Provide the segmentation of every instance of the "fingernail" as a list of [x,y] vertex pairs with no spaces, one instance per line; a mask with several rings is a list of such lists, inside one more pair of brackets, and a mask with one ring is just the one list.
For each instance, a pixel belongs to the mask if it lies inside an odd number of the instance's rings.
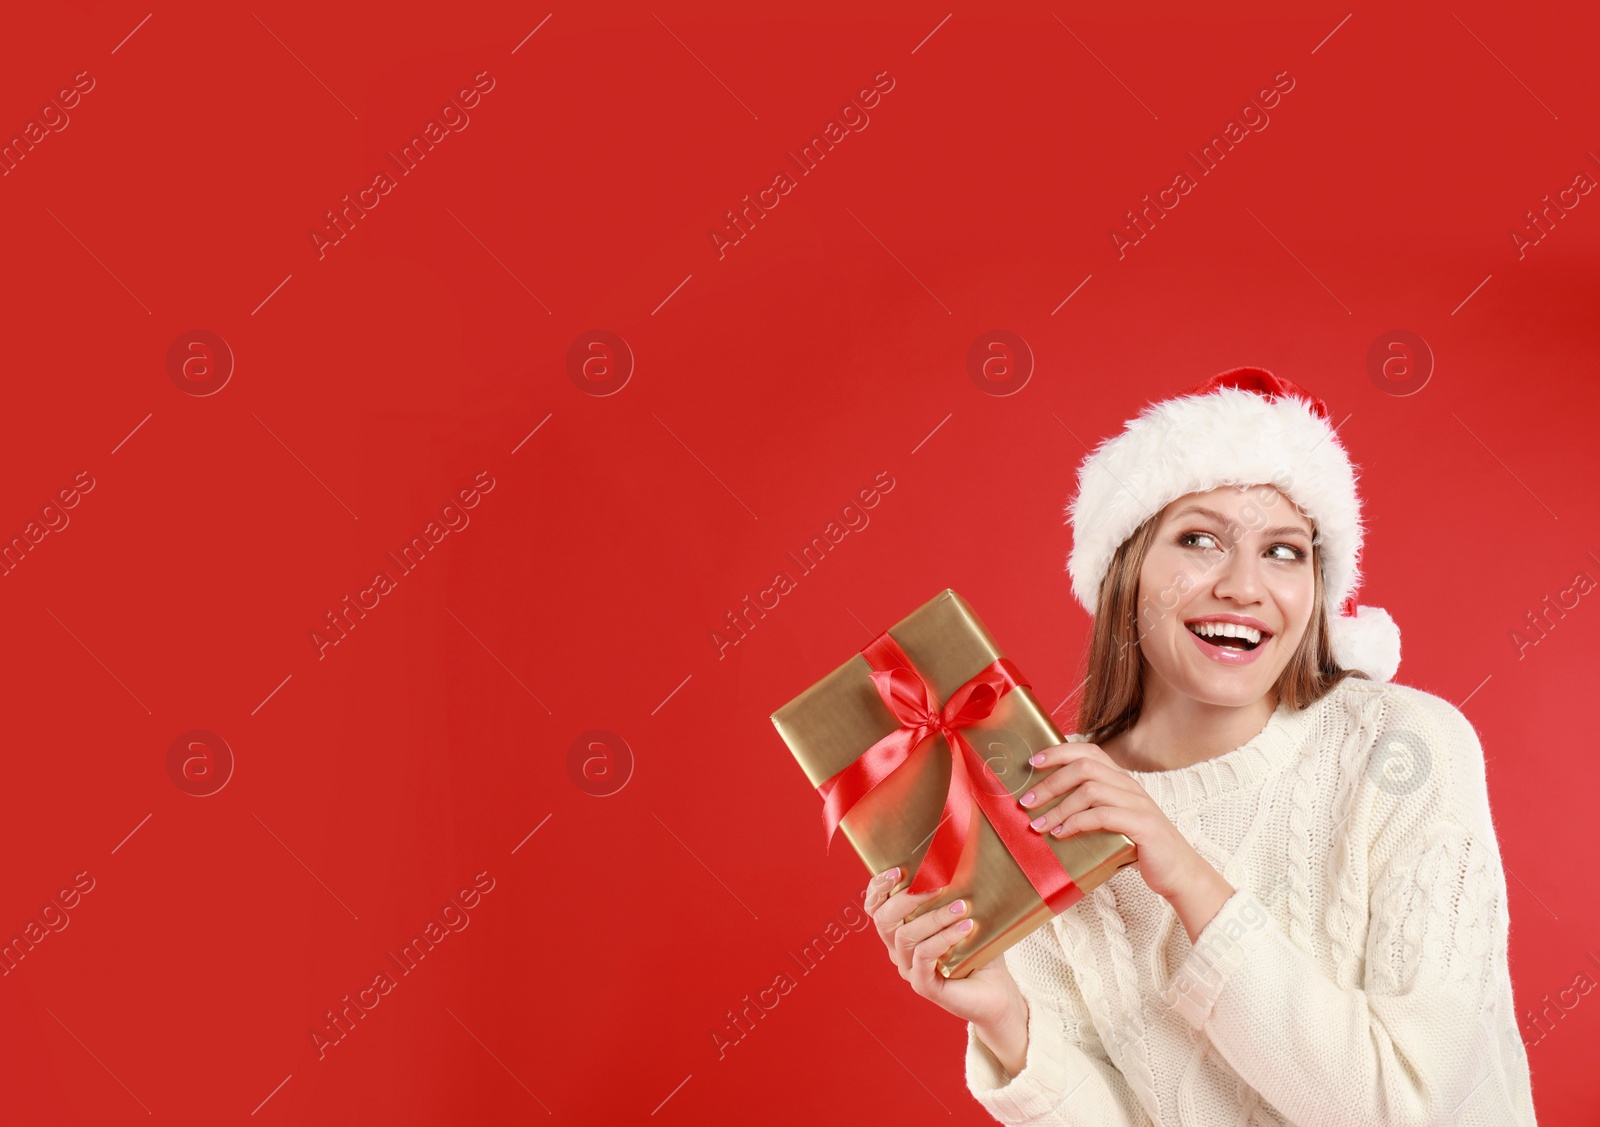
[[1040,766],[1044,764],[1046,757],[1043,752],[1036,754],[1029,759],[1029,763],[1035,766]]
[[1030,791],[1020,799],[1021,804],[1025,806],[1030,805],[1034,800],[1036,796],[1036,791]]
[[949,909],[952,914],[960,914],[965,908],[964,900],[958,900],[949,905]]
[[956,930],[960,933],[969,933],[974,925],[975,921],[969,918],[960,922],[956,926]]
[[1052,831],[1053,836],[1062,837],[1065,831],[1065,824],[1063,823],[1054,828]]
[[898,877],[899,873],[898,867],[887,870],[879,875],[879,880],[892,881]]
[[1046,823],[1046,818],[1042,815],[1041,817],[1035,819],[1029,824],[1036,830],[1043,830]]

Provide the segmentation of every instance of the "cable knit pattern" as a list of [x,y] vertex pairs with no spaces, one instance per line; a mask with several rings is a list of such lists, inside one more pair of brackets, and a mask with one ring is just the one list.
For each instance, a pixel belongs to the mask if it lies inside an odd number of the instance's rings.
[[1021,1127],[1219,1127],[1433,1127],[1534,1127],[1527,1057],[1517,1031],[1507,956],[1509,921],[1506,882],[1490,812],[1481,746],[1469,722],[1448,702],[1414,688],[1352,679],[1300,712],[1280,707],[1256,738],[1223,756],[1172,771],[1130,773],[1236,890],[1192,945],[1172,908],[1130,867],[1004,953],[1029,1005],[1028,1048],[1023,1070],[1009,1079],[969,1025],[965,1064],[968,1088],[997,1121]]
[[[1379,787],[1374,775],[1392,790],[1409,786],[1414,781],[1403,774],[1391,775],[1387,769],[1397,764],[1387,748],[1374,759],[1365,755],[1380,739],[1379,714],[1387,694],[1376,686],[1352,684],[1345,695],[1350,725],[1339,752],[1340,787],[1334,806],[1340,820],[1328,850],[1337,895],[1330,897],[1323,925],[1331,941],[1336,983],[1350,987],[1361,981],[1356,963],[1359,956],[1357,930],[1365,925],[1368,912],[1365,891],[1358,886],[1360,859],[1355,850],[1366,837],[1365,816],[1373,806],[1370,795],[1363,796],[1362,787]],[[1400,747],[1414,750],[1417,744],[1401,743]]]
[[1309,866],[1312,816],[1311,803],[1314,790],[1317,759],[1314,749],[1308,749],[1299,756],[1298,768],[1294,780],[1293,795],[1288,827],[1290,838],[1287,856],[1287,870],[1289,877],[1289,937],[1303,950],[1310,952],[1310,883]]
[[1156,1105],[1155,1082],[1147,1052],[1137,970],[1122,918],[1117,909],[1114,879],[1097,888],[1090,896],[1102,927],[1105,946],[1109,951],[1122,1021],[1112,1027],[1121,1067],[1147,1110],[1154,1110]]

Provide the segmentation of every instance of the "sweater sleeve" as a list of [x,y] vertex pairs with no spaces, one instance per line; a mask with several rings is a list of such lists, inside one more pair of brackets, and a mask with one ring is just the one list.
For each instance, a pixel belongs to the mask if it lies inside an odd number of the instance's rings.
[[1416,692],[1391,708],[1373,746],[1408,751],[1413,775],[1405,783],[1383,783],[1370,755],[1359,765],[1366,777],[1354,800],[1349,841],[1334,833],[1333,843],[1367,855],[1370,888],[1361,981],[1351,989],[1340,986],[1283,930],[1251,890],[1237,890],[1204,929],[1165,991],[1166,1000],[1206,1035],[1235,1071],[1290,1121],[1305,1126],[1422,1127],[1438,1123],[1532,1125],[1520,1040],[1506,1032],[1515,1015],[1496,1012],[1499,1001],[1508,996],[1506,882],[1489,816],[1481,747],[1469,722],[1447,702]]
[[1028,1004],[1028,1046],[1023,1070],[1010,1079],[978,1036],[974,1024],[967,1023],[966,1082],[975,1099],[1000,1123],[1020,1127],[1150,1127],[1150,1120],[1121,1073],[1105,1055],[1095,1036],[1087,1046],[1079,1032],[1086,1009],[1053,926],[1045,925],[1002,954]]

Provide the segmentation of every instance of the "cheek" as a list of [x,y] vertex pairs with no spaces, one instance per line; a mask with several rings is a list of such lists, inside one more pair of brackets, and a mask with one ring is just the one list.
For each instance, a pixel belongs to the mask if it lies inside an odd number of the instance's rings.
[[1169,552],[1152,549],[1141,571],[1140,582],[1140,599],[1142,603],[1171,608],[1175,603],[1187,597],[1194,584],[1184,568],[1184,562],[1182,556]]
[[1177,635],[1185,629],[1182,624],[1186,609],[1196,598],[1196,583],[1177,560],[1148,561],[1141,573],[1138,624],[1138,634],[1147,654],[1169,650],[1177,641]]
[[1180,620],[1183,608],[1195,600],[1199,585],[1181,557],[1164,557],[1143,572],[1141,580],[1141,600],[1148,608],[1148,612],[1176,622]]
[[1309,626],[1314,607],[1315,590],[1313,577],[1308,572],[1303,576],[1296,576],[1276,586],[1274,590],[1274,596],[1284,621],[1296,637],[1302,635]]

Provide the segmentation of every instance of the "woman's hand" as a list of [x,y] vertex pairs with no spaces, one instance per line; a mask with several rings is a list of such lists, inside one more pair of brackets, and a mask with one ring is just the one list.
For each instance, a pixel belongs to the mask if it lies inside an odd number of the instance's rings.
[[[1034,816],[1032,826],[1059,839],[1087,831],[1118,831],[1134,842],[1138,850],[1136,866],[1149,888],[1173,904],[1193,941],[1235,890],[1177,829],[1144,788],[1094,743],[1066,743],[1038,753],[1028,761],[1035,767],[1052,768],[1019,802]],[[1053,807],[1049,803],[1065,794]]]
[[1026,1057],[1028,1007],[1002,957],[996,957],[963,978],[947,979],[938,972],[936,961],[975,928],[968,903],[960,900],[906,922],[905,916],[916,907],[939,897],[944,888],[913,895],[908,888],[890,894],[901,875],[898,867],[872,878],[863,903],[901,976],[910,983],[914,991],[962,1019],[974,1023],[980,1037],[1012,1077],[1022,1070]]

